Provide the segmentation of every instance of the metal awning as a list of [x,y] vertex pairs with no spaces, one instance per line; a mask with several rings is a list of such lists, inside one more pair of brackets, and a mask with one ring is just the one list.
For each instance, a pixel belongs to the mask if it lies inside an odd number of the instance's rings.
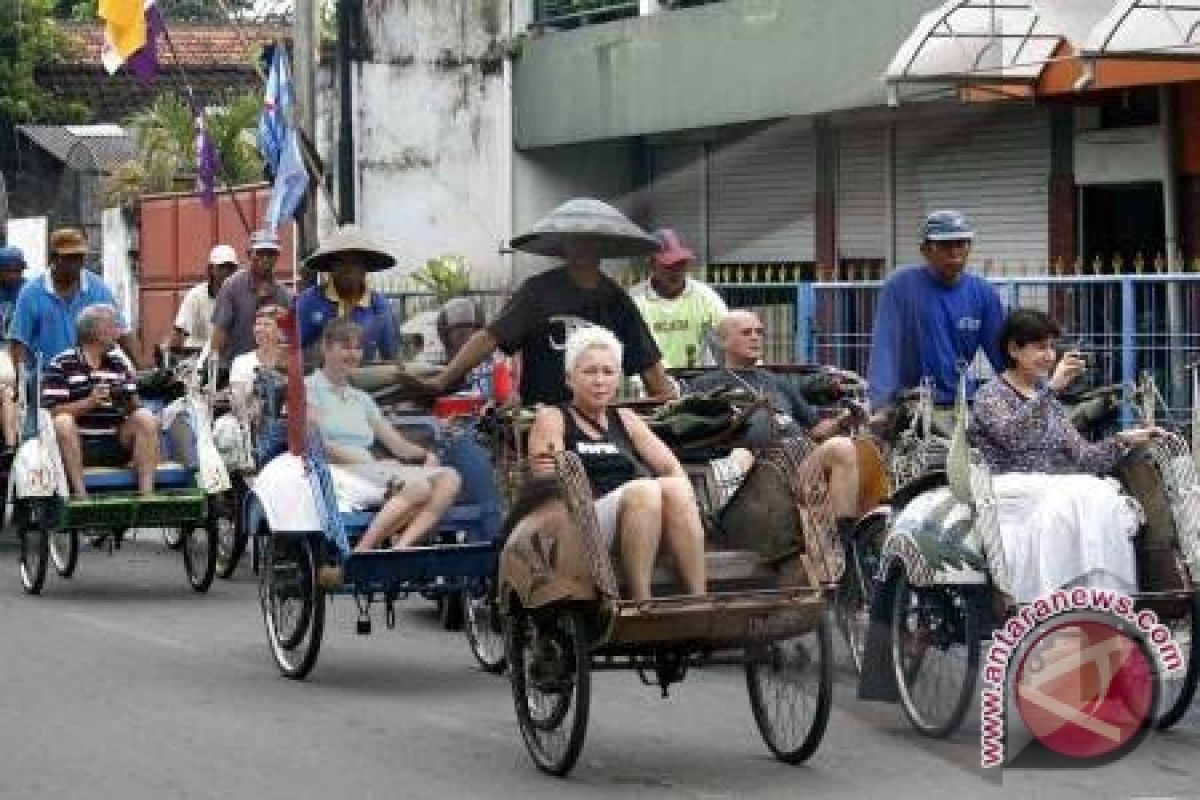
[[1090,57],[1188,58],[1200,57],[1200,0],[1120,0],[1091,30],[1078,49],[1082,55]]
[[951,0],[934,11],[927,13],[900,47],[885,74],[891,102],[897,101],[900,84],[934,84],[942,88],[1026,87],[1030,92],[1049,63],[1057,59],[1142,58],[1188,59],[1200,56],[1200,0]]

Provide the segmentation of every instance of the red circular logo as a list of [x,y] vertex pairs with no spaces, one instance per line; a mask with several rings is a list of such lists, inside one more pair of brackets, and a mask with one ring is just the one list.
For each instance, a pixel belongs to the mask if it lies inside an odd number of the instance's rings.
[[1018,712],[1032,735],[1044,746],[1060,755],[1076,759],[1104,758],[1127,746],[1132,746],[1148,724],[1154,708],[1155,671],[1143,643],[1113,625],[1093,620],[1069,621],[1039,633],[1024,654],[1017,671],[1014,692]]

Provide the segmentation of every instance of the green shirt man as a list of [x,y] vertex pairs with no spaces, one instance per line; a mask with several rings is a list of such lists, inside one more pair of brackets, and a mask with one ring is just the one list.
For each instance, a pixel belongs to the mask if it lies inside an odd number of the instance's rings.
[[654,257],[651,277],[628,290],[660,349],[665,367],[674,368],[715,365],[716,361],[708,337],[728,311],[726,304],[712,288],[686,275],[694,257],[693,252],[685,246],[675,231],[664,229],[654,233],[663,247]]

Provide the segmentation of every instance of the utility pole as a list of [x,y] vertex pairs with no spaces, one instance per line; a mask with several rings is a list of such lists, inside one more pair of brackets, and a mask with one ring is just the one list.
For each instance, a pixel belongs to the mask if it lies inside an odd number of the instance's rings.
[[[295,0],[293,15],[293,48],[294,84],[297,122],[309,141],[316,142],[315,122],[316,118],[316,77],[318,37],[318,21],[320,10],[320,0]],[[300,226],[299,256],[305,256],[315,250],[317,235],[316,197],[309,196]]]
[[358,55],[357,41],[353,41],[353,33],[359,21],[356,12],[361,5],[351,0],[340,0],[336,6],[339,115],[338,142],[338,205],[342,224],[356,222],[355,186],[356,168],[354,153],[353,99],[352,60]]

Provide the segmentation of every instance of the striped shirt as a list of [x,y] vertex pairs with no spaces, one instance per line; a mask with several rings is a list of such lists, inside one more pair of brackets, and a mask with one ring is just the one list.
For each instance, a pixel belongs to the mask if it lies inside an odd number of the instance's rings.
[[[105,382],[111,386],[122,385],[132,396],[137,390],[136,378],[115,349],[103,354],[100,365],[94,369],[87,363],[80,348],[73,348],[56,355],[43,371],[41,391],[43,408],[52,409],[61,404],[79,401],[90,395],[93,386]],[[76,417],[76,423],[81,435],[88,436],[114,435],[127,415],[124,408],[114,405],[96,407]]]

